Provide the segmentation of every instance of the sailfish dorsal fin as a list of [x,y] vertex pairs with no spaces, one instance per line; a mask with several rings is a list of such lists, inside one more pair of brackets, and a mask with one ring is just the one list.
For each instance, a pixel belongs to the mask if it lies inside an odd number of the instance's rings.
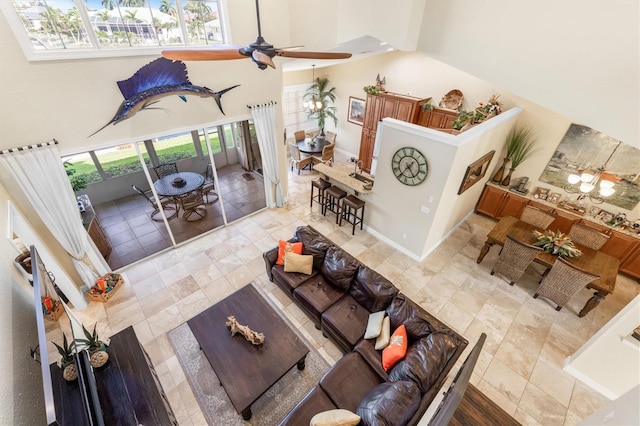
[[116,82],[124,98],[127,99],[137,94],[153,88],[170,85],[181,84],[191,84],[189,80],[186,65],[180,61],[174,61],[161,57],[140,68],[133,76],[128,79]]

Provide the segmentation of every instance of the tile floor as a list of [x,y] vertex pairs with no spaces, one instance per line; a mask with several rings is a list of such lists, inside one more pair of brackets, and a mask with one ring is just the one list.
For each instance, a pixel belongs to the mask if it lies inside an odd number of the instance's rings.
[[[494,220],[474,214],[423,262],[416,262],[366,232],[358,231],[351,237],[349,226],[337,227],[331,217],[323,217],[316,206],[309,208],[309,182],[318,175],[304,170],[300,176],[290,173],[289,203],[284,208],[264,210],[188,243],[180,248],[163,253],[123,270],[127,283],[108,304],[93,303],[77,315],[89,326],[97,321],[99,332],[109,335],[131,325],[151,357],[176,415],[182,425],[204,425],[205,421],[166,336],[167,332],[253,279],[258,283],[328,361],[332,363],[341,356],[340,351],[322,335],[284,293],[266,278],[262,252],[275,246],[278,240],[290,238],[298,225],[310,224],[355,256],[394,282],[400,289],[462,334],[470,341],[469,350],[483,331],[488,337],[471,382],[524,425],[576,425],[609,401],[562,370],[563,362],[640,291],[640,286],[630,278],[619,275],[615,292],[586,317],[580,318],[575,314],[591,295],[586,289],[574,297],[568,307],[557,313],[548,301],[531,298],[540,273],[532,266],[521,281],[511,288],[504,279],[488,274],[497,257],[498,248],[493,248],[480,266],[474,262]],[[52,324],[49,341],[60,337],[59,330]],[[54,356],[54,347],[49,345],[50,356]],[[65,320],[59,323],[65,329]]]

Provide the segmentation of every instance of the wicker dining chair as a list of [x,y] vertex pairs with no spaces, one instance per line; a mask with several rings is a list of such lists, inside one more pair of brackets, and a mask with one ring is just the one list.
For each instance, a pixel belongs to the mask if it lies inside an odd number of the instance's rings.
[[159,179],[171,174],[178,173],[177,163],[173,162],[171,163],[167,163],[154,167],[154,170]]
[[337,135],[336,133],[331,131],[327,131],[326,133],[325,131],[325,140],[330,143],[333,144],[335,144],[336,139]]
[[331,144],[325,145],[322,150],[322,154],[319,158],[319,156],[313,156],[313,165],[321,163],[327,164],[330,161],[334,161],[334,152],[335,144],[333,143]]
[[305,140],[306,136],[306,134],[304,130],[299,130],[301,131],[295,131],[294,133],[294,137],[295,141],[301,141]]
[[305,156],[303,157],[299,149],[295,144],[289,143],[290,150],[291,156],[291,169],[293,172],[294,165],[297,170],[299,175],[301,170],[308,166],[311,171],[313,164],[313,156]]
[[591,282],[601,277],[584,270],[571,264],[567,261],[559,257],[551,268],[549,272],[543,279],[535,294],[532,296],[535,298],[542,296],[549,299],[557,304],[556,311],[560,311],[575,293]]
[[538,228],[543,230],[547,229],[556,218],[556,216],[551,213],[529,205],[525,205],[524,209],[520,217],[520,220],[535,226]]
[[609,236],[600,232],[595,229],[579,223],[573,223],[568,235],[574,242],[598,251],[609,240]]
[[176,217],[178,213],[178,209],[176,204],[174,200],[169,198],[164,197],[160,197],[160,205],[156,200],[151,191],[144,192],[135,185],[132,185],[132,189],[137,193],[143,197],[150,203],[153,208],[153,210],[150,215],[151,219],[159,222],[163,221],[159,205],[165,210],[165,214],[168,220],[172,219]]
[[509,279],[511,286],[522,277],[526,269],[543,249],[519,241],[510,235],[507,235],[504,246],[501,251],[499,257],[491,271],[491,275],[498,273]]

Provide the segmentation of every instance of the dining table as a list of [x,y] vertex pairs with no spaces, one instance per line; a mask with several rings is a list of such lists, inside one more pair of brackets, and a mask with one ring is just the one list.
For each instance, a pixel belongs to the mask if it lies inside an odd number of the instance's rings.
[[[614,291],[618,272],[619,260],[609,255],[574,242],[574,246],[582,251],[582,255],[566,259],[569,263],[601,277],[590,283],[586,287],[595,291],[593,295],[585,304],[578,316],[582,318],[598,305],[606,296]],[[503,246],[508,234],[518,240],[532,245],[537,240],[533,234],[534,230],[543,231],[534,226],[511,216],[503,216],[489,233],[476,261],[480,264],[493,245]],[[552,267],[558,256],[542,251],[535,257],[534,262],[541,264],[548,268]]]
[[331,144],[324,138],[319,139],[317,138],[305,138],[304,140],[296,141],[295,144],[299,149],[301,153],[312,154],[321,154],[324,146]]
[[168,197],[177,197],[186,194],[203,186],[205,179],[203,175],[193,172],[175,172],[155,181],[154,184],[155,189],[158,195]]

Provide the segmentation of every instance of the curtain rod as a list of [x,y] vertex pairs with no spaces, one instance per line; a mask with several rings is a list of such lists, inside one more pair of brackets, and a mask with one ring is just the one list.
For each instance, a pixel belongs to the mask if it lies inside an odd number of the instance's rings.
[[12,148],[7,150],[2,150],[0,151],[0,155],[8,153],[10,153],[22,151],[30,149],[39,148],[46,146],[53,145],[57,145],[58,141],[54,139],[51,141],[39,144],[23,146],[23,147]]
[[275,101],[270,101],[268,102],[263,104],[253,105],[247,105],[248,108],[253,108],[270,105],[275,105],[278,103]]

